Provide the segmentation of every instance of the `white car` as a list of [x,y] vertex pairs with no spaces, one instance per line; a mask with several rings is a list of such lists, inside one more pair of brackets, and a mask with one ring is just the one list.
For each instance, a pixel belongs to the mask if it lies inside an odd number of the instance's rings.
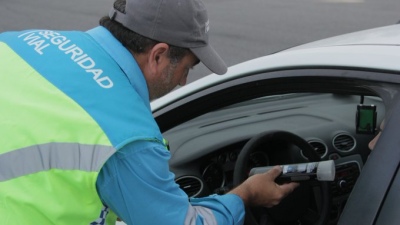
[[[171,152],[170,169],[176,174],[176,181],[189,196],[194,197],[225,193],[247,178],[249,170],[254,167],[299,163],[324,160],[334,160],[336,171],[335,181],[302,181],[300,186],[279,205],[272,208],[248,208],[246,214],[246,224],[290,224],[320,225],[324,224],[361,225],[374,224],[385,225],[400,224],[400,179],[398,175],[400,158],[400,145],[399,141],[400,125],[400,25],[391,25],[314,42],[255,59],[230,67],[225,75],[221,76],[213,74],[193,82],[151,103],[153,112],[165,138],[169,140]],[[385,128],[373,151],[368,147],[369,143],[379,131],[380,124],[385,118]]]

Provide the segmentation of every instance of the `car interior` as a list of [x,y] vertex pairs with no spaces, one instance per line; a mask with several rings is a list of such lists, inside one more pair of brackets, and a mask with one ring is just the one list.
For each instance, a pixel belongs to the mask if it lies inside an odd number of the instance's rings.
[[[385,106],[386,99],[385,93],[389,92],[384,83],[380,84],[373,81],[319,76],[276,78],[266,79],[265,74],[256,78],[227,82],[226,86],[215,87],[175,104],[174,108],[160,114],[158,118],[164,137],[169,141],[171,154],[170,165],[171,171],[175,173],[177,184],[191,197],[200,197],[212,194],[225,194],[246,179],[251,169],[257,167],[302,163],[315,161],[334,160],[335,166],[335,179],[331,181],[301,181],[300,187],[277,206],[270,208],[253,208],[247,209],[245,224],[337,224],[344,207],[371,152],[368,146],[369,142],[374,138],[387,110]],[[248,147],[249,142],[256,139],[259,144]]]

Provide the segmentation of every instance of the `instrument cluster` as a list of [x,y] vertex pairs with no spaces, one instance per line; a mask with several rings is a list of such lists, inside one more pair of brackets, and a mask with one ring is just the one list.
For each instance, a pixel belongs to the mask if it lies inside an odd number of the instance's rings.
[[[221,151],[207,159],[205,164],[202,168],[202,177],[204,182],[210,193],[223,194],[227,192],[233,188],[233,174],[235,166],[236,161],[239,155],[241,148],[234,148],[232,149],[228,149]],[[257,151],[250,155],[249,168],[261,166],[265,166],[269,165],[269,159],[266,153],[261,151]]]

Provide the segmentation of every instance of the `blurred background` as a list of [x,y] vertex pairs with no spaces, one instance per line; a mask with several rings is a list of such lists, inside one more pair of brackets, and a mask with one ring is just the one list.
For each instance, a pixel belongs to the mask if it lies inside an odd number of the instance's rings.
[[[210,22],[210,42],[229,66],[307,42],[355,31],[393,24],[400,20],[400,0],[395,0],[203,0],[208,10]],[[99,18],[108,14],[114,0],[0,0],[0,31],[40,28],[59,30],[86,30],[98,25]],[[189,77],[189,82],[211,73],[205,66],[199,65],[194,68]]]

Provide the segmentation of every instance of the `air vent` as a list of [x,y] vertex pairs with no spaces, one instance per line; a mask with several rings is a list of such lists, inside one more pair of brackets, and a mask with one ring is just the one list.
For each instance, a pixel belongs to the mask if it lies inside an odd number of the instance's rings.
[[323,142],[319,140],[311,140],[307,142],[313,147],[316,152],[320,157],[320,158],[324,158],[322,157],[326,156],[328,148],[327,147],[324,142]]
[[176,182],[185,193],[190,197],[195,197],[200,194],[203,188],[203,184],[201,180],[199,178],[191,176],[186,176],[176,179]]
[[[306,141],[313,147],[316,152],[320,157],[321,158],[325,157],[328,151],[328,149],[326,145],[322,140],[317,139],[314,139]],[[308,159],[304,155],[302,151],[301,154],[304,157],[302,158]]]
[[341,133],[341,134],[336,135],[333,139],[333,146],[339,151],[345,152],[349,152],[353,150],[355,148],[356,144],[355,138],[350,135]]

